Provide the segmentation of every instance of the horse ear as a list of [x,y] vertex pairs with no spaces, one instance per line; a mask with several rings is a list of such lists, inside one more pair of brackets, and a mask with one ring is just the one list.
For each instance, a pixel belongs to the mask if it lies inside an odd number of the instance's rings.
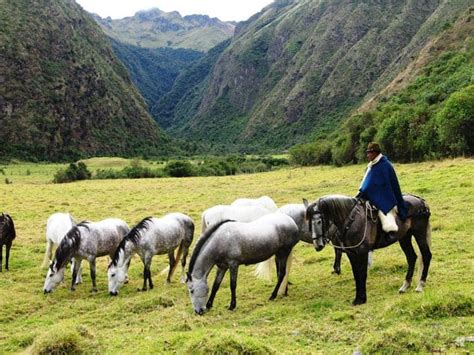
[[303,198],[303,203],[306,209],[308,208],[309,204],[308,200],[305,198]]

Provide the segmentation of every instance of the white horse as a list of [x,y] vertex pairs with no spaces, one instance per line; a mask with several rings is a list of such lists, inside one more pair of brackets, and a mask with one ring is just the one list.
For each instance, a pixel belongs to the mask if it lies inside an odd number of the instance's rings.
[[265,208],[271,212],[275,212],[278,208],[274,201],[270,197],[266,196],[262,196],[254,199],[250,198],[239,198],[235,200],[235,201],[231,203],[231,206],[260,206]]
[[53,214],[48,218],[46,228],[46,249],[44,259],[42,266],[44,268],[48,267],[51,262],[53,249],[54,245],[58,246],[63,238],[70,229],[77,224],[73,217],[68,213],[63,213],[59,212]]
[[55,256],[48,270],[44,285],[44,293],[50,293],[64,278],[64,272],[67,264],[73,257],[75,260],[71,288],[71,290],[75,290],[76,286],[75,280],[80,267],[82,259],[87,259],[89,263],[92,282],[93,287],[91,291],[96,292],[96,258],[102,256],[108,255],[112,258],[115,251],[124,237],[129,231],[129,227],[123,220],[115,218],[111,218],[96,222],[82,222],[71,229],[62,240],[55,253]]
[[[228,221],[224,221],[210,227],[199,240],[194,249],[187,276],[187,285],[195,313],[203,314],[205,310],[211,308],[215,297],[227,269],[229,269],[231,274],[230,278],[231,300],[229,310],[233,310],[236,306],[236,290],[238,267],[242,264],[246,265],[254,264],[267,259],[274,255],[276,256],[278,275],[278,280],[270,299],[274,300],[287,272],[286,265],[293,246],[299,241],[299,231],[294,221],[289,217],[280,213],[273,213],[264,216],[252,222],[247,223]],[[209,289],[207,283],[207,278],[213,266],[217,266],[217,272],[210,296],[208,297]]]
[[[113,259],[108,268],[108,274],[109,294],[113,296],[118,295],[119,289],[125,281],[132,256],[136,252],[140,257],[144,266],[144,274],[143,291],[147,291],[147,280],[151,290],[153,287],[150,268],[152,259],[154,255],[158,255],[167,254],[169,258],[169,269],[167,282],[171,282],[171,278],[181,258],[183,277],[188,251],[193,239],[194,229],[194,223],[191,218],[181,213],[172,213],[160,218],[148,217],[144,219],[133,228],[121,242],[114,255]],[[174,251],[177,247],[178,249],[175,259]]]
[[241,206],[221,205],[217,205],[208,209],[203,212],[201,217],[202,227],[202,235],[210,227],[225,220],[232,220],[242,222],[250,222],[271,212],[269,210],[261,206],[256,205],[252,206]]

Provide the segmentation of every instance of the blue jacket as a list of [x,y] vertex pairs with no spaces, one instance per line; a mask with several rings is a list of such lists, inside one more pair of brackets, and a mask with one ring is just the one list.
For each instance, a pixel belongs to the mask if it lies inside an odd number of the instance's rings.
[[398,215],[402,220],[406,220],[408,210],[405,202],[403,199],[398,180],[394,169],[390,161],[383,155],[379,162],[372,166],[360,188],[360,196],[370,201],[386,215],[394,206],[398,206]]

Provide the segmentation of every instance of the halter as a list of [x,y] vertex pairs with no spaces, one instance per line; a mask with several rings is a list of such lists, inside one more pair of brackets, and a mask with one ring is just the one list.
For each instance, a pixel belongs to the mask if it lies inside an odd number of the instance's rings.
[[[365,210],[366,214],[365,222],[364,233],[361,239],[357,244],[350,246],[345,246],[335,245],[329,236],[330,235],[324,236],[324,222],[322,228],[322,237],[324,241],[328,244],[332,245],[336,249],[342,249],[340,250],[353,249],[359,247],[364,241],[366,237],[367,232],[368,218],[367,219],[369,208],[370,212],[371,220],[373,220],[372,209],[370,206],[368,201],[365,202]],[[320,211],[314,213],[312,216],[316,215],[320,215],[323,221],[322,214]],[[311,235],[314,243],[318,238],[318,236],[314,237],[312,232]],[[346,233],[350,224],[348,224],[343,233],[344,237]],[[335,224],[331,220],[330,222],[330,226]],[[312,228],[312,222],[311,225]],[[337,240],[338,239],[336,235]]]

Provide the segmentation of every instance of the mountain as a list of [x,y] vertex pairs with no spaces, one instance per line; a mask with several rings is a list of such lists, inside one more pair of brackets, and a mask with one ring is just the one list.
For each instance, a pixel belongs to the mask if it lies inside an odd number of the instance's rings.
[[[180,48],[175,49],[167,47],[163,48],[144,48],[130,45],[111,39],[112,48],[114,52],[127,68],[134,83],[144,98],[148,106],[151,107],[164,97],[172,88],[177,77],[186,69],[190,67],[198,60],[204,56],[204,53],[197,51],[188,49]],[[153,109],[149,112],[153,114]]]
[[368,0],[335,0],[331,1],[301,0],[277,0],[245,22],[238,24],[235,34],[230,43],[216,59],[209,74],[186,92],[195,92],[175,99],[176,104],[171,113],[187,112],[184,120],[157,112],[154,117],[165,117],[167,129],[182,137],[208,142],[225,150],[257,151],[264,149],[285,149],[297,143],[306,142],[333,132],[341,122],[388,85],[401,72],[416,59],[428,42],[446,30],[446,26],[452,23],[469,9],[471,2],[464,0],[439,0],[375,2]]
[[192,49],[198,51],[205,52],[216,45],[232,36],[234,31],[235,25],[229,22],[223,22],[216,18],[211,18],[206,15],[192,15],[183,17],[177,12],[165,12],[156,8],[150,10],[137,12],[134,16],[121,19],[114,20],[109,17],[104,19],[96,15],[93,16],[107,35],[116,40],[123,43],[140,47],[151,48],[159,48],[163,47]]
[[0,58],[0,157],[43,160],[62,160],[95,155],[116,155],[163,154],[172,148],[170,140],[156,124],[147,112],[143,99],[133,85],[124,66],[115,56],[107,39],[93,19],[72,0],[1,0],[0,13],[0,41],[1,45]]

